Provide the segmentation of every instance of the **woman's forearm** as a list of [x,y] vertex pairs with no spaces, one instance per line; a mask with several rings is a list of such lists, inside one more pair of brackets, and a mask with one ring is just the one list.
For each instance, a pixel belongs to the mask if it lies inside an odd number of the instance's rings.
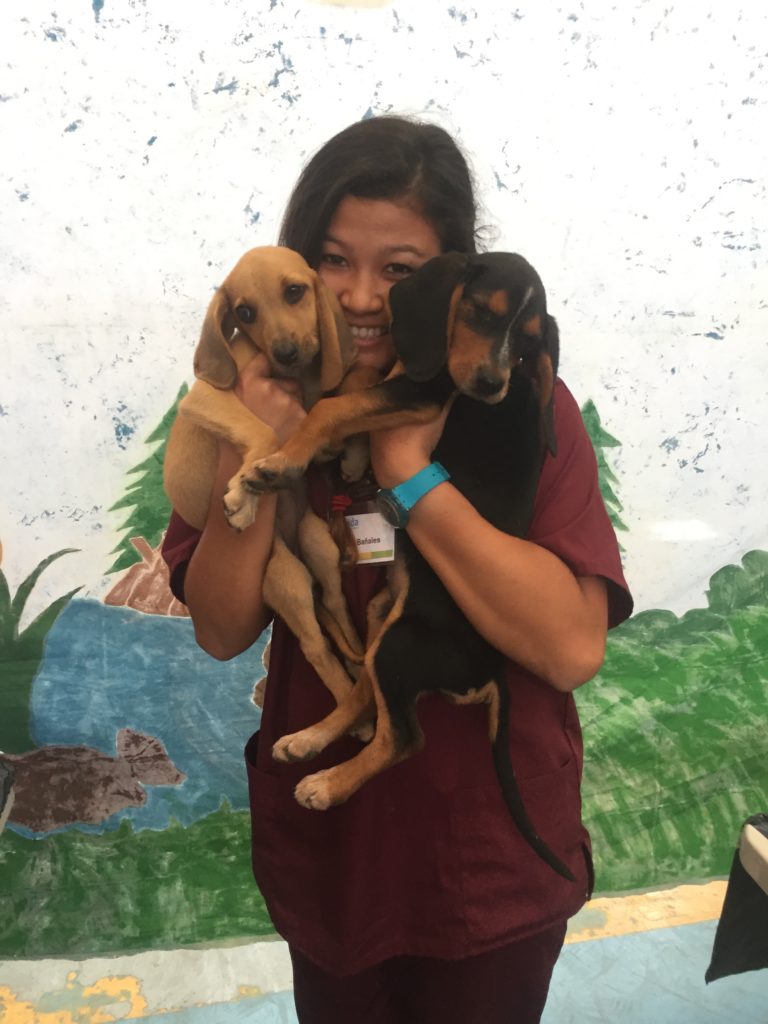
[[222,500],[228,482],[240,465],[240,459],[232,446],[222,443],[217,477],[214,483],[207,521],[196,549],[190,561],[185,578],[185,598],[194,624],[197,643],[215,658],[226,660],[244,651],[254,643],[270,620],[272,612],[265,606],[262,596],[262,586],[265,569],[271,554],[275,519],[276,495],[269,495],[261,497],[254,523],[239,534],[230,528],[224,514]]
[[447,481],[430,492],[413,507],[407,532],[475,628],[498,650],[564,692],[572,690],[594,676],[603,661],[607,628],[607,597],[605,580],[595,577],[577,578],[559,558],[536,544],[507,535],[486,522],[457,489]]

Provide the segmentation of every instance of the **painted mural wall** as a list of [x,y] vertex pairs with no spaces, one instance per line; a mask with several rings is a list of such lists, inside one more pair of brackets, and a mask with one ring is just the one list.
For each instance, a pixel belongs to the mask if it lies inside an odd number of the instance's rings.
[[605,668],[578,696],[587,740],[586,813],[595,841],[599,891],[624,891],[726,875],[741,821],[767,807],[768,591],[767,459],[768,295],[765,148],[768,18],[759,2],[668,5],[657,0],[451,4],[430,0],[331,4],[305,0],[228,1],[196,8],[179,0],[84,0],[55,8],[10,0],[0,7],[0,134],[1,374],[0,757],[22,777],[0,841],[0,957],[81,956],[270,934],[272,927],[250,875],[243,744],[258,724],[263,642],[233,662],[219,665],[197,649],[185,610],[170,598],[157,552],[168,511],[159,485],[163,448],[174,406],[191,379],[191,357],[212,290],[245,248],[274,242],[283,205],[301,165],[326,138],[352,121],[387,111],[434,119],[456,134],[470,156],[480,192],[486,247],[521,251],[542,273],[563,339],[562,373],[581,405],[599,458],[603,493],[620,537],[638,614],[611,636]]

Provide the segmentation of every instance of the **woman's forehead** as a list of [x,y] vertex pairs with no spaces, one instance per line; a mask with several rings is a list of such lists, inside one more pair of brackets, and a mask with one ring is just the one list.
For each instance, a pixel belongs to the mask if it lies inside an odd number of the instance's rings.
[[339,204],[332,217],[326,232],[326,240],[352,248],[365,247],[383,255],[401,252],[417,255],[432,254],[440,251],[439,237],[434,225],[406,200],[371,199],[347,195]]

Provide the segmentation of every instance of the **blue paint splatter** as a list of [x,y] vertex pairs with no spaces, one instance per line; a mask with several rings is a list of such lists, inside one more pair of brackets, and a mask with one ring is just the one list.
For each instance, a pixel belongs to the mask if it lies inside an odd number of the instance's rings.
[[507,185],[502,181],[498,173],[494,171],[494,174],[497,190],[509,190]]
[[104,0],[92,0],[92,6],[94,13],[96,22],[98,22],[100,17],[100,13],[103,8],[104,4]]
[[679,447],[679,442],[677,438],[673,437],[669,437],[662,442],[660,446],[668,452],[672,452]]
[[361,120],[365,120],[372,119],[374,115],[372,108],[369,106],[365,113],[362,116]]
[[64,130],[65,133],[71,133],[77,130],[82,124],[82,120],[79,119],[69,124]]
[[250,198],[244,210],[245,213],[249,219],[249,223],[254,226],[259,220],[261,215],[259,211],[254,211],[251,204],[252,197]]
[[451,18],[458,20],[463,24],[467,22],[467,15],[463,11],[459,11],[454,7],[448,9],[448,13]]
[[120,421],[115,417],[113,417],[115,438],[118,445],[122,450],[127,447],[126,443],[135,432],[135,428],[127,424]]
[[214,93],[218,93],[226,91],[232,94],[238,89],[238,81],[234,79],[226,85],[223,82],[222,76],[219,76],[217,83],[213,90]]
[[270,87],[277,87],[279,84],[280,76],[287,72],[293,74],[295,69],[292,62],[283,52],[283,46],[282,42],[274,43],[274,49],[282,60],[282,67],[276,71],[271,81],[268,83]]
[[724,340],[724,335],[716,331],[712,331],[704,334],[704,337],[714,340]]
[[64,38],[66,34],[64,30],[58,27],[56,27],[45,31],[45,36],[49,41],[57,42]]
[[155,142],[157,140],[157,136],[153,136],[148,139],[147,144],[148,146],[152,146]]
[[24,191],[16,190],[16,194],[21,202],[27,201],[29,198],[29,191]]

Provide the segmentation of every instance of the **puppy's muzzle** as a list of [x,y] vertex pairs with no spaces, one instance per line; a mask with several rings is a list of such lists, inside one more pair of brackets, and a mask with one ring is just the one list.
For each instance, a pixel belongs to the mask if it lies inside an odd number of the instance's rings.
[[272,350],[273,359],[279,364],[287,369],[296,367],[299,359],[299,345],[294,341],[287,338],[276,343]]
[[508,380],[507,376],[493,371],[480,368],[477,372],[472,381],[471,389],[473,396],[481,400],[490,401],[501,399],[504,395]]

